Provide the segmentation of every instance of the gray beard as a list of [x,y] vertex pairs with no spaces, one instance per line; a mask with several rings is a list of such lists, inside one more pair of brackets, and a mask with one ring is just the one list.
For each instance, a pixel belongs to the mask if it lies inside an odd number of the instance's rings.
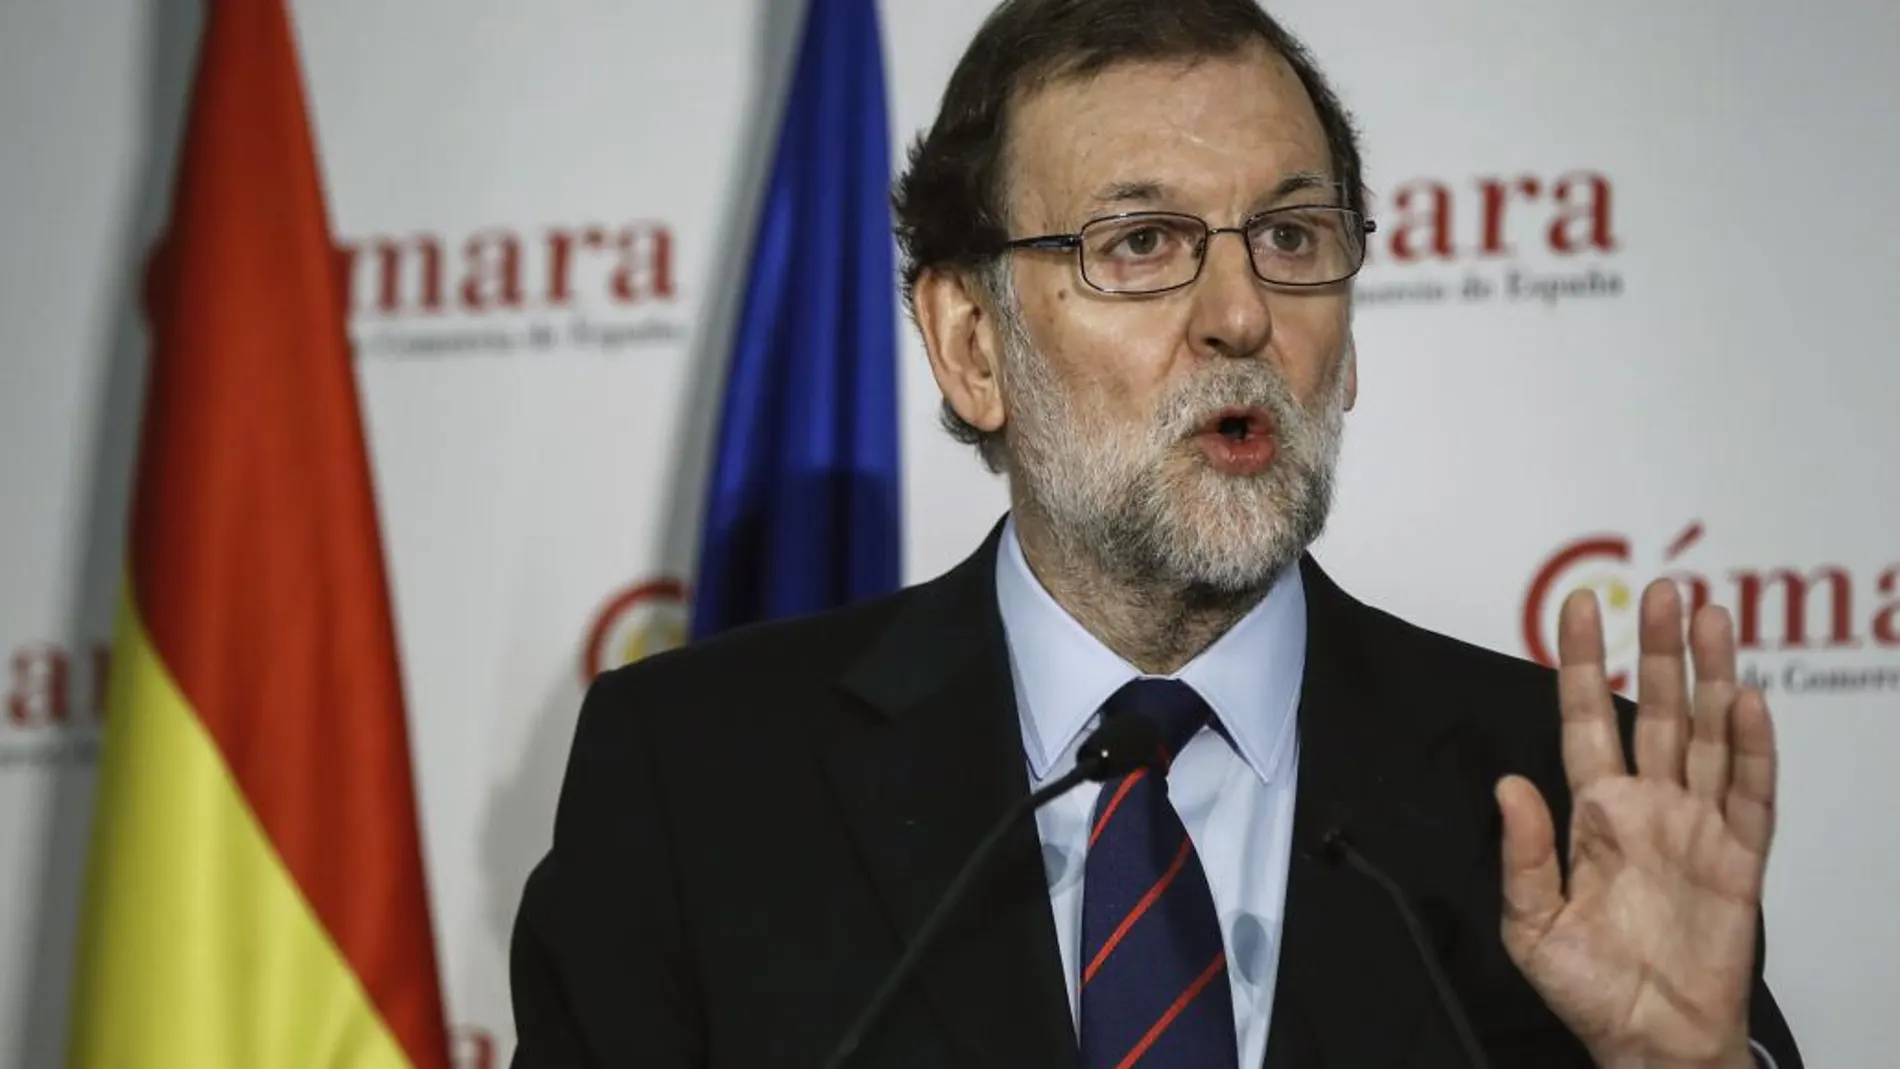
[[[1147,591],[1220,601],[1262,592],[1320,536],[1329,515],[1343,430],[1349,354],[1335,363],[1313,408],[1301,405],[1269,363],[1256,359],[1223,359],[1160,399],[1144,430],[1079,407],[1058,382],[1014,315],[1005,315],[1003,378],[1008,414],[1006,432],[1014,490],[1040,515],[1052,540],[1067,558],[1092,560],[1100,575]],[[1214,413],[1225,406],[1261,406],[1273,414],[1277,451],[1267,471],[1254,477],[1227,476],[1210,467],[1190,438]]]

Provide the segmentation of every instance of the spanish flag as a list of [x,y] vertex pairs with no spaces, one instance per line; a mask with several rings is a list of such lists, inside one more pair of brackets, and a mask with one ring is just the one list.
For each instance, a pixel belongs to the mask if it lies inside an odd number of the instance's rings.
[[76,1069],[447,1069],[448,1052],[422,864],[401,686],[374,498],[340,290],[289,17],[281,0],[212,0],[208,7],[169,228],[155,251],[148,280],[152,347],[83,909],[67,1062]]

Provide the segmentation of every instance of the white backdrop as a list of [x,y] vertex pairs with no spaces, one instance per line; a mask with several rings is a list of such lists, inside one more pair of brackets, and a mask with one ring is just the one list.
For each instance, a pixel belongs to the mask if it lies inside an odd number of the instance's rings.
[[[1285,0],[1274,8],[1307,39],[1362,122],[1382,229],[1358,313],[1361,401],[1350,421],[1340,508],[1319,556],[1353,592],[1422,623],[1517,655],[1536,656],[1564,591],[1595,582],[1613,599],[1667,569],[1742,614],[1746,667],[1769,685],[1785,757],[1781,832],[1769,874],[1770,977],[1813,1066],[1872,1066],[1900,1060],[1900,927],[1892,922],[1900,865],[1889,816],[1900,802],[1900,496],[1900,360],[1900,248],[1889,235],[1891,176],[1900,164],[1900,8],[1856,0],[1708,5],[1637,0],[1331,4]],[[708,399],[799,4],[766,0],[568,2],[298,0],[295,6],[338,238],[359,249],[354,312],[403,643],[445,984],[464,1069],[504,1066],[512,1045],[505,972],[507,936],[522,879],[542,846],[586,673],[677,639]],[[0,5],[0,690],[0,1068],[57,1065],[96,735],[97,664],[109,634],[144,348],[132,296],[138,261],[163,212],[198,15],[188,0]],[[1004,506],[1002,486],[934,428],[936,396],[919,347],[908,338],[904,370],[907,576],[935,575],[973,548]],[[891,1],[884,16],[898,145],[929,121],[944,81],[989,0]],[[466,247],[522,243],[519,306],[460,292]],[[594,248],[559,293],[547,251],[566,240]],[[422,273],[431,241],[444,257],[440,307],[430,308]],[[1612,612],[1610,626],[1632,646],[1632,614]]]

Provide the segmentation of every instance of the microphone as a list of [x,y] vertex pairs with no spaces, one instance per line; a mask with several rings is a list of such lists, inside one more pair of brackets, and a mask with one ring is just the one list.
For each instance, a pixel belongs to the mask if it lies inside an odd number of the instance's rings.
[[1017,802],[996,824],[969,857],[936,903],[899,959],[824,1064],[827,1069],[842,1069],[883,1015],[900,987],[911,975],[977,877],[984,871],[997,849],[1018,824],[1046,804],[1085,782],[1113,780],[1160,758],[1160,736],[1154,722],[1137,714],[1111,717],[1082,743],[1072,770]]
[[1358,851],[1341,827],[1332,826],[1319,835],[1311,852],[1325,862],[1336,867],[1343,864],[1367,877],[1384,890],[1404,922],[1442,1010],[1471,1069],[1488,1069],[1488,1062],[1457,997],[1446,976],[1420,920],[1403,891],[1387,874]]

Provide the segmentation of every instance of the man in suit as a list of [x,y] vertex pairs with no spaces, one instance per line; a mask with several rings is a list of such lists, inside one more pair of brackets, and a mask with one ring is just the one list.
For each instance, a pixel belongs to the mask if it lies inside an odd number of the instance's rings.
[[[1432,634],[1363,604],[1339,588],[1306,552],[1325,522],[1343,421],[1357,390],[1349,292],[1368,234],[1353,127],[1305,52],[1249,0],[1010,0],[972,42],[897,192],[906,288],[953,429],[1009,480],[1011,511],[974,555],[943,576],[870,605],[745,630],[602,675],[584,702],[549,853],[527,882],[512,965],[521,1068],[819,1066],[987,831],[1015,802],[1074,767],[1080,741],[1109,717],[1148,717],[1161,740],[1149,765],[1072,792],[1019,825],[852,1062],[865,1067],[1426,1069],[1470,1064],[1427,970],[1437,961],[1492,1066],[1796,1068],[1800,1056],[1762,977],[1761,886],[1773,824],[1775,739],[1762,695],[1737,687],[1733,631],[1718,608],[1688,620],[1671,584],[1645,591],[1638,704],[1611,695],[1596,604],[1580,594],[1564,605],[1557,672]],[[1385,881],[1420,919],[1421,954]]]

